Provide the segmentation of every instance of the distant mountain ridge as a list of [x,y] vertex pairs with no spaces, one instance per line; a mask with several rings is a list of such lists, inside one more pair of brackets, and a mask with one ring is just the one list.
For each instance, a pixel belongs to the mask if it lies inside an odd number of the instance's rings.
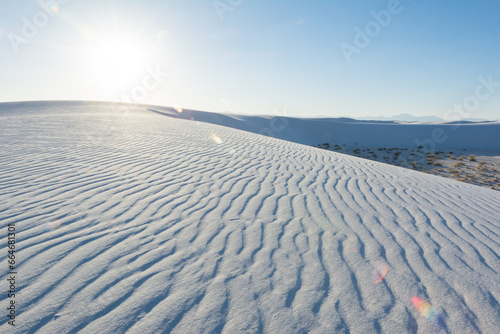
[[[394,121],[417,122],[445,122],[446,120],[436,116],[416,116],[406,113],[401,114],[388,117],[383,116],[379,116],[359,117],[355,119],[362,120],[371,120]],[[461,121],[476,122],[493,121],[491,120],[477,118],[464,118],[459,120]]]

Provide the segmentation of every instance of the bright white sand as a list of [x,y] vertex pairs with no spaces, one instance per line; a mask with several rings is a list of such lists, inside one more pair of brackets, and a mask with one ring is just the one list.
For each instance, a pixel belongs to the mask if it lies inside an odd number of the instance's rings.
[[[28,103],[0,105],[0,219],[2,226],[16,222],[19,260],[16,329],[2,321],[0,332],[31,333],[304,333],[497,333],[500,326],[500,222],[500,192],[363,159],[207,123],[172,118],[137,107],[125,115],[115,112],[109,104]],[[8,284],[0,283],[0,306],[6,310]],[[0,248],[6,252],[6,227],[1,228]]]

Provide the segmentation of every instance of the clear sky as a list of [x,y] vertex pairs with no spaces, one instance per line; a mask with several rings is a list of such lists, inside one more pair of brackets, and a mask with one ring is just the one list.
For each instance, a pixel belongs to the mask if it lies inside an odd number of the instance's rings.
[[34,0],[1,0],[0,5],[0,101],[43,100],[82,100],[129,101],[219,112],[226,111],[249,114],[285,114],[291,116],[389,116],[402,113],[442,116],[455,105],[466,106],[468,117],[500,119],[500,0],[461,0],[447,1],[425,0],[356,1],[352,0],[308,1],[278,0],[136,0],[76,0],[42,1],[43,7]]

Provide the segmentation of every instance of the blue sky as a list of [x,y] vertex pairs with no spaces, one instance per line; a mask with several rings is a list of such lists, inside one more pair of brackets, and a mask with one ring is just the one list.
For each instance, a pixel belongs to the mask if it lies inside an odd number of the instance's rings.
[[[462,0],[448,1],[417,0],[365,1],[338,0],[326,1],[202,0],[152,1],[60,0],[44,11],[36,0],[5,0],[0,3],[0,101],[43,100],[84,100],[129,101],[221,112],[226,111],[249,114],[285,114],[291,116],[389,116],[402,113],[443,117],[455,105],[468,105],[466,116],[493,119],[500,118],[500,4],[497,0],[469,1]],[[345,44],[357,49],[356,53],[345,55]],[[379,13],[383,24],[377,22],[372,12]],[[367,35],[360,45],[359,34]],[[479,88],[482,98],[474,100]],[[490,81],[489,87],[479,87],[486,81]]]

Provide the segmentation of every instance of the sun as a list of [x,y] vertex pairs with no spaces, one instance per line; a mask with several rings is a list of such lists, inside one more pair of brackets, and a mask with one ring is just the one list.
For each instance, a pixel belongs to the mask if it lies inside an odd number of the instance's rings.
[[117,90],[133,84],[144,75],[144,70],[147,66],[149,54],[147,48],[136,43],[129,39],[117,37],[107,38],[93,44],[88,51],[91,73],[94,79],[105,88],[112,90]]

